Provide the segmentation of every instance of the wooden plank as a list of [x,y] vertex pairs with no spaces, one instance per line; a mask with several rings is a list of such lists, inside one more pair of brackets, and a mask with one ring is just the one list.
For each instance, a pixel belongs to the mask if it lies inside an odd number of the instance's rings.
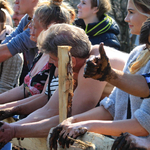
[[69,92],[73,91],[72,78],[73,77],[69,74],[68,73],[68,64],[72,63],[71,62],[71,57],[69,56],[69,52],[71,48],[70,46],[58,46],[58,66],[59,82],[59,121],[60,123],[67,118],[67,112],[68,100],[68,96]]

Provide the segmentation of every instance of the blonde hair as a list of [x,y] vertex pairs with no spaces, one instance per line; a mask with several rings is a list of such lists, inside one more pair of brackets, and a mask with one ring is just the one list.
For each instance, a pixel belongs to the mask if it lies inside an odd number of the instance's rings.
[[[147,47],[146,49],[141,51],[140,55],[137,57],[136,61],[132,63],[130,68],[129,69],[132,75],[133,74],[134,74],[138,71],[144,66],[145,66],[145,64],[149,61],[150,57],[150,48]],[[149,39],[150,33],[150,18],[148,18],[144,23],[141,28],[139,40],[140,44],[146,44],[146,46],[150,45]]]
[[130,68],[129,69],[129,70],[131,74],[134,74],[138,71],[144,66],[145,66],[145,64],[149,61],[150,57],[150,50],[148,49],[144,50],[142,50],[140,54],[137,58],[135,62],[132,63]]
[[51,2],[47,2],[39,3],[35,9],[34,14],[39,21],[45,29],[52,23],[69,23],[69,24],[73,22],[75,18],[75,10],[68,4],[70,3],[61,2],[64,0],[52,0]]
[[[141,14],[148,17],[149,19],[150,17],[150,0],[132,0],[132,2],[137,11]],[[138,9],[141,8],[143,12],[142,12]]]

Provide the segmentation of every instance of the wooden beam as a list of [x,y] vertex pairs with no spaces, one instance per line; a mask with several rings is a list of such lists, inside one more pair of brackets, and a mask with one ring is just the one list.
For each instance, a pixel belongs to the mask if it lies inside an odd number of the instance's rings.
[[60,123],[67,118],[68,103],[68,99],[69,93],[73,93],[73,84],[72,76],[69,72],[68,74],[68,65],[70,64],[72,66],[71,56],[69,50],[70,52],[71,47],[69,46],[58,46],[58,66],[59,82],[59,121]]

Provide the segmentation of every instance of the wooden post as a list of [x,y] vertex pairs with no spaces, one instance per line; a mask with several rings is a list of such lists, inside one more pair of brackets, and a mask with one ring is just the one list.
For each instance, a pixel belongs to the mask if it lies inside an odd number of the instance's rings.
[[67,118],[68,97],[69,93],[73,93],[73,83],[72,74],[68,73],[69,68],[67,67],[72,66],[71,56],[69,50],[70,52],[71,47],[69,46],[58,46],[58,66],[59,82],[59,121],[60,123]]

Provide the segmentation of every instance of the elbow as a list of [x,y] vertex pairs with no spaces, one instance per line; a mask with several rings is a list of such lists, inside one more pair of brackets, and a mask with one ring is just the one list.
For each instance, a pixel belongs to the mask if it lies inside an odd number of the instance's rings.
[[144,97],[145,95],[145,99],[146,98],[150,97],[150,93],[149,89],[150,88],[146,89],[145,93]]
[[143,98],[149,98],[150,97],[150,93],[149,88],[145,88],[147,89],[144,88],[143,87],[144,91],[143,89],[143,92],[140,93],[140,97]]

